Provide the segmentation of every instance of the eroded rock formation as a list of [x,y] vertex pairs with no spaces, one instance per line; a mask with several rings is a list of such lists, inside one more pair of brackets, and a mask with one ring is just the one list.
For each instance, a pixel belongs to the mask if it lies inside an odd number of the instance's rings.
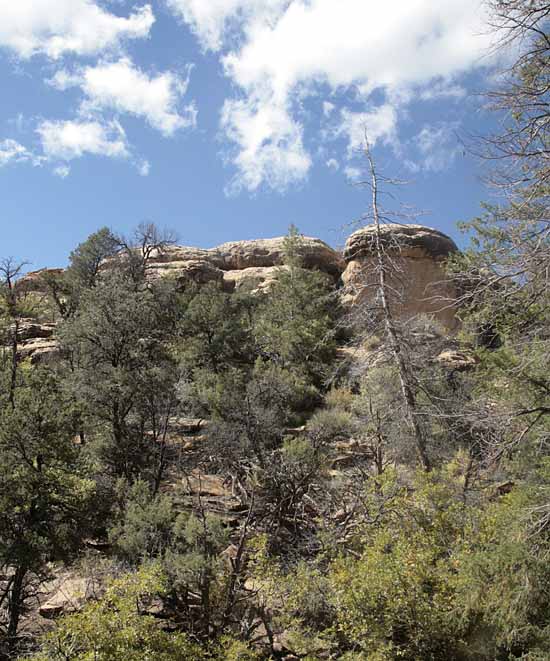
[[[202,284],[213,281],[222,283],[226,291],[255,289],[267,281],[273,281],[277,268],[284,264],[284,237],[278,238],[230,242],[211,249],[204,249],[182,246],[171,246],[162,251],[155,252],[151,257],[148,272],[151,277],[172,277],[181,282],[192,281]],[[325,272],[338,279],[345,265],[341,254],[319,239],[303,236],[300,250],[304,266]]]
[[[382,227],[382,242],[390,265],[388,282],[394,293],[395,313],[402,318],[410,318],[419,314],[430,314],[449,330],[455,329],[457,325],[453,303],[455,292],[443,271],[443,261],[458,249],[452,239],[437,230],[419,225],[404,225],[389,224]],[[182,286],[190,282],[201,284],[216,282],[227,292],[267,292],[284,266],[284,237],[277,238],[230,242],[211,249],[206,249],[184,246],[173,246],[152,253],[148,265],[148,278],[172,278]],[[343,303],[352,308],[374,296],[376,289],[376,278],[374,254],[374,226],[367,226],[350,235],[342,254],[317,238],[303,237],[300,249],[304,267],[328,273],[333,279],[336,287],[341,287]],[[30,320],[22,320],[19,332],[19,349],[21,358],[30,358],[32,362],[40,362],[56,356],[58,349],[55,337],[55,324]],[[18,284],[24,292],[39,296],[46,295],[45,278],[62,273],[62,269],[45,269],[27,274]]]
[[[386,224],[381,227],[381,240],[386,268],[386,279],[395,314],[402,319],[409,319],[422,313],[433,317],[449,330],[456,328],[457,324],[455,305],[456,290],[443,269],[443,261],[459,249],[451,238],[435,229],[419,225]],[[344,250],[344,258],[347,265],[342,275],[344,303],[351,307],[374,300],[378,280],[375,247],[375,226],[371,225],[360,229],[349,237]]]

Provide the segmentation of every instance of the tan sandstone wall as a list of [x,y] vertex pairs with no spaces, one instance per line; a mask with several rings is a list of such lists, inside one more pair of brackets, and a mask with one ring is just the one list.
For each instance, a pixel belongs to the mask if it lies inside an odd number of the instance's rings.
[[[405,226],[393,224],[383,226],[382,230],[386,267],[386,280],[395,314],[404,321],[421,314],[429,315],[450,330],[455,330],[458,326],[455,303],[457,291],[444,270],[444,263],[447,257],[458,250],[451,238],[436,230],[418,225]],[[374,253],[374,226],[367,226],[349,236],[344,253],[347,265],[342,277],[343,286],[343,300],[346,306],[376,305],[376,298],[378,278]]]

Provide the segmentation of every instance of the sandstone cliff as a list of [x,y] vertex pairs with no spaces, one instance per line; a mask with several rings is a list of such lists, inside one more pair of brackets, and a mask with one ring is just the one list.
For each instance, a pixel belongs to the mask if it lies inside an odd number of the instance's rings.
[[[386,279],[396,315],[405,320],[421,314],[432,316],[446,328],[453,331],[457,326],[455,302],[456,296],[455,288],[445,273],[443,266],[445,259],[459,250],[453,240],[438,230],[419,225],[386,224],[381,227],[381,236],[386,265]],[[347,265],[342,275],[344,303],[351,307],[372,301],[376,293],[377,280],[375,246],[375,226],[367,226],[355,232],[349,237],[344,250],[344,258]]]
[[[458,249],[452,239],[437,230],[419,225],[406,225],[388,224],[382,228],[384,249],[390,266],[388,282],[395,293],[394,302],[397,316],[407,319],[423,313],[432,316],[451,332],[457,327],[456,311],[452,303],[455,293],[443,270],[443,261]],[[216,281],[226,292],[241,291],[267,292],[283,266],[284,256],[284,237],[230,242],[211,249],[182,246],[172,246],[152,254],[148,266],[149,278],[171,277],[182,286],[191,281],[200,284]],[[335,288],[339,288],[344,305],[354,307],[374,297],[375,283],[373,246],[374,226],[367,226],[355,232],[348,238],[343,252],[335,250],[317,238],[303,237],[300,248],[304,267],[324,272],[333,277]],[[20,353],[22,358],[28,357],[34,362],[39,362],[55,355],[57,347],[54,337],[55,325],[25,320],[20,330]],[[44,269],[27,274],[17,285],[36,296],[45,296],[44,275],[61,273],[62,269]]]

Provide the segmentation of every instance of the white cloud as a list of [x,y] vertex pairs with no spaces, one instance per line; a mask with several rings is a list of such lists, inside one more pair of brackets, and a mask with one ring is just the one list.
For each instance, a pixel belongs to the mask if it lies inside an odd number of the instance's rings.
[[83,67],[73,73],[62,70],[58,71],[50,82],[59,89],[65,89],[72,86],[80,86],[87,98],[81,109],[82,114],[109,109],[128,113],[145,118],[149,124],[167,136],[173,135],[176,130],[195,126],[197,112],[193,102],[180,108],[180,103],[188,88],[190,68],[183,77],[169,71],[151,77],[134,66],[129,58],[122,58],[117,61],[100,63],[94,66]]
[[228,188],[228,192],[235,193],[243,189],[255,192],[263,183],[275,190],[283,191],[291,184],[305,179],[311,164],[311,158],[304,149],[302,137],[302,126],[291,118],[287,108],[275,105],[261,98],[255,99],[226,101],[223,108],[221,123],[229,138],[237,146],[237,153],[231,159],[238,169],[238,174]]
[[190,25],[205,49],[217,50],[221,48],[224,38],[231,29],[239,27],[239,23],[250,21],[255,22],[263,20],[271,20],[277,17],[277,12],[288,4],[288,0],[166,0],[166,4],[177,16]]
[[344,173],[349,182],[353,183],[357,183],[361,180],[362,176],[362,172],[359,168],[352,166],[346,166],[344,169]]
[[[297,112],[298,101],[312,94],[327,93],[330,105],[338,103],[341,114],[340,134],[346,134],[350,148],[356,146],[366,118],[371,139],[394,140],[397,132],[398,111],[414,98],[458,97],[460,88],[454,83],[458,76],[489,62],[480,55],[486,54],[490,38],[485,30],[482,3],[478,0],[400,0],[393,3],[382,3],[377,0],[211,0],[167,0],[168,4],[194,30],[204,47],[220,50],[225,73],[237,87],[240,97],[226,102],[222,116],[222,125],[236,148],[232,159],[241,188],[255,190],[263,183],[280,187],[306,178],[311,161]],[[360,114],[344,106],[344,95],[352,92],[367,105],[366,111]],[[381,100],[374,109],[371,95],[375,90]],[[333,110],[326,101],[322,112],[333,117]]]
[[145,160],[142,160],[138,165],[138,171],[140,175],[141,176],[145,177],[149,175],[151,169],[151,165],[149,161]]
[[67,53],[74,53],[80,55],[92,55],[109,48],[117,48],[124,39],[142,38],[148,36],[155,19],[150,4],[135,9],[127,16],[119,16],[104,10],[95,0],[4,0],[0,5],[0,47],[7,47],[23,58],[28,58],[36,54],[43,54],[56,59]]
[[114,158],[126,158],[130,156],[125,134],[121,126],[116,121],[105,124],[96,121],[44,121],[38,126],[37,131],[40,136],[45,157],[49,160],[69,161],[87,154],[103,156]]
[[27,150],[28,149],[13,139],[6,139],[0,142],[0,167],[2,167],[12,163],[24,162],[34,160],[33,154]]
[[333,158],[331,158],[326,161],[326,166],[330,169],[331,169],[338,172],[340,165],[337,159]]
[[56,167],[55,167],[53,171],[55,175],[63,179],[67,178],[69,175],[71,170],[70,166],[66,165],[60,165]]
[[380,140],[391,143],[396,144],[397,112],[395,108],[388,103],[367,112],[351,112],[344,108],[341,112],[341,123],[336,132],[338,136],[342,134],[347,135],[348,143],[348,157],[352,157],[364,146],[366,134],[372,147]]
[[311,0],[307,2],[293,0],[275,23],[250,21],[247,31],[247,41],[241,49],[229,54],[225,59],[226,68],[244,89],[267,79],[276,92],[283,94],[298,83],[313,79],[328,82],[331,87],[361,85],[364,91],[381,87],[426,84],[438,77],[450,76],[475,64],[484,42],[479,36],[482,17],[479,0],[409,0],[392,3],[382,3],[372,0]]
[[448,169],[462,149],[456,137],[456,125],[449,123],[442,123],[437,126],[424,126],[420,132],[416,135],[413,141],[421,154],[421,166],[425,171],[439,172]]

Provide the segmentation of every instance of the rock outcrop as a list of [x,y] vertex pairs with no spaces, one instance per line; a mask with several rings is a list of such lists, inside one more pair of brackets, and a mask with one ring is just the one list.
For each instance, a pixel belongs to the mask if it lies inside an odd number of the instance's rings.
[[[232,242],[223,244],[214,250],[221,258],[224,270],[238,270],[256,267],[270,267],[282,265],[284,261],[284,236],[279,238]],[[310,269],[316,269],[327,273],[337,278],[343,271],[344,263],[340,254],[321,240],[309,237],[302,237],[300,251],[304,267]]]
[[479,361],[476,355],[472,351],[453,349],[447,349],[440,353],[436,358],[437,363],[448,369],[458,371],[468,371],[475,368]]
[[26,293],[46,294],[47,290],[45,286],[45,282],[46,278],[61,275],[65,270],[61,268],[45,268],[27,273],[20,279],[17,284],[18,289]]
[[[51,322],[40,322],[33,319],[24,319],[19,320],[17,335],[17,354],[19,360],[23,360],[30,359],[31,364],[43,363],[56,358],[59,354],[59,346],[57,341],[54,336],[56,328],[56,324]],[[0,351],[6,350],[0,344]],[[12,333],[14,329],[12,326]]]
[[[277,238],[230,242],[211,249],[202,249],[184,246],[172,246],[152,254],[148,272],[150,277],[171,277],[183,284],[190,281],[202,284],[212,281],[222,283],[225,291],[253,290],[259,287],[264,288],[275,279],[277,270],[284,262],[284,237]],[[344,269],[345,264],[341,254],[319,239],[303,236],[300,251],[305,268],[316,269],[327,273],[337,280]]]
[[93,581],[89,578],[74,574],[70,571],[61,572],[52,583],[52,590],[45,601],[39,605],[39,614],[46,619],[50,619],[73,612],[79,611],[86,602],[95,596],[95,587]]
[[40,323],[33,319],[20,319],[18,326],[18,342],[24,342],[30,339],[36,339],[40,338],[43,339],[52,337],[56,327],[55,323],[48,322]]
[[276,280],[280,270],[286,268],[285,266],[266,266],[262,267],[251,267],[240,269],[231,270],[223,272],[223,284],[224,290],[228,292],[259,291],[267,291]]
[[[388,283],[395,292],[395,311],[403,318],[409,318],[422,313],[431,315],[452,331],[457,323],[452,302],[455,292],[445,275],[442,266],[444,259],[458,250],[455,243],[443,233],[425,226],[388,224],[382,227],[382,241],[385,252],[392,265]],[[148,263],[148,278],[172,278],[183,288],[191,282],[201,285],[212,282],[219,284],[227,292],[268,292],[284,265],[285,237],[231,242],[209,249],[184,246],[172,246],[153,252]],[[303,264],[306,268],[319,270],[331,276],[336,286],[344,285],[341,290],[344,304],[352,308],[365,301],[376,292],[374,249],[374,226],[367,226],[350,235],[342,254],[317,238],[302,237],[300,250]],[[30,319],[21,321],[18,339],[21,359],[29,358],[33,363],[46,361],[58,354],[58,346],[54,336],[55,324],[38,322]],[[44,269],[26,274],[18,283],[22,291],[41,298],[47,294],[45,279],[62,273],[63,269]]]
[[[444,259],[459,250],[453,240],[441,232],[431,228],[419,225],[386,224],[381,227],[381,242],[385,255],[384,259],[387,265],[386,279],[396,315],[405,320],[421,314],[429,315],[451,331],[457,327],[456,311],[453,302],[456,298],[456,291],[446,275],[443,266]],[[373,224],[358,230],[350,236],[345,246],[344,255],[347,265],[342,277],[344,302],[349,308],[373,300],[376,294],[377,274],[375,249],[376,229]]]
[[59,356],[60,350],[58,342],[54,339],[30,338],[19,345],[18,355],[21,360],[30,359],[31,364],[43,364],[54,360]]

